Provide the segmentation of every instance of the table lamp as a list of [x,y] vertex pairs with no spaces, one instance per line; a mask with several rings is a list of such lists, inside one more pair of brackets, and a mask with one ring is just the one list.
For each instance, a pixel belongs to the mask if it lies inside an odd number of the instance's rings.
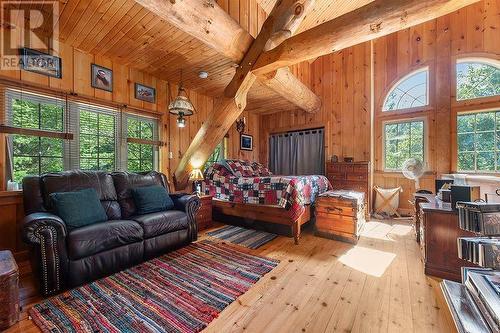
[[201,181],[204,180],[203,174],[202,173],[200,169],[193,169],[188,180],[193,181],[193,192],[197,192],[195,193],[199,196],[203,195],[202,194],[201,185]]

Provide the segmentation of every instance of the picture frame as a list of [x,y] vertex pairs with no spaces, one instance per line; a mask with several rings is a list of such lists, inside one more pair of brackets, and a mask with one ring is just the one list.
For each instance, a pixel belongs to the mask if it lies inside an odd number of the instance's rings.
[[111,92],[113,91],[113,72],[111,69],[92,63],[91,66],[91,87]]
[[251,135],[245,134],[241,134],[240,137],[240,148],[241,150],[252,151],[253,149],[253,136]]
[[20,48],[20,66],[22,70],[28,71],[47,76],[57,78],[62,78],[62,59],[59,57],[28,48]]
[[156,99],[156,89],[152,87],[146,86],[139,83],[135,83],[134,88],[134,94],[136,99],[147,102],[151,103],[155,103]]

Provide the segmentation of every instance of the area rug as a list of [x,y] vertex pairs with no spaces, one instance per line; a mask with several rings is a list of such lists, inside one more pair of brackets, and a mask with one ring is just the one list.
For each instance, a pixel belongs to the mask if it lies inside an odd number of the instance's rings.
[[256,249],[261,246],[269,242],[278,236],[278,235],[271,233],[249,229],[244,228],[235,226],[227,226],[220,229],[207,233],[207,235],[220,239],[252,249]]
[[195,243],[160,257],[102,279],[66,292],[48,299],[30,309],[29,314],[39,328],[44,332],[197,332],[203,330],[227,306],[244,293],[264,275],[276,267],[279,261],[242,252],[227,244],[219,244],[209,241]]

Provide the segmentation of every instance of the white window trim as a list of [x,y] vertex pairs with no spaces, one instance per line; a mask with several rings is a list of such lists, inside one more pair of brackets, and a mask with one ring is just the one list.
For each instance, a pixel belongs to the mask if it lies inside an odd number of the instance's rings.
[[[475,110],[465,111],[461,112],[457,112],[456,117],[457,117],[456,122],[456,164],[455,166],[457,174],[461,174],[482,175],[500,175],[500,170],[496,171],[480,170],[458,170],[458,153],[459,155],[458,146],[458,117],[461,115],[474,114],[492,112],[500,112],[500,107],[497,108],[491,108]],[[477,160],[475,166],[477,169]],[[496,128],[494,133],[496,134]]]
[[[381,109],[383,113],[390,112],[395,112],[405,110],[411,110],[417,108],[428,107],[430,103],[430,70],[429,66],[424,66],[409,73],[402,77],[393,84],[387,92],[384,98]],[[426,100],[425,105],[421,106],[407,108],[388,110],[384,109],[388,98],[392,91],[405,80],[414,75],[421,73],[422,72],[426,72]]]
[[427,162],[428,150],[427,152],[428,143],[428,137],[427,139],[428,130],[427,117],[416,117],[414,118],[409,118],[392,120],[384,121],[382,123],[382,160],[383,168],[384,172],[402,172],[402,169],[394,169],[386,168],[386,154],[385,156],[386,148],[386,143],[385,126],[388,124],[393,124],[408,123],[422,121],[423,123],[423,159],[422,163],[424,166],[424,171],[428,171]]

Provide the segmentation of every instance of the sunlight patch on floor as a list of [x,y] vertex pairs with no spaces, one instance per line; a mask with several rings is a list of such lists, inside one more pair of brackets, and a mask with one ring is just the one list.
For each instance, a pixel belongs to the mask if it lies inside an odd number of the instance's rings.
[[370,221],[365,224],[363,231],[361,232],[361,236],[367,238],[378,239],[386,241],[395,241],[395,237],[401,237],[406,236],[413,232],[413,227],[409,224],[391,224],[386,222],[380,221]]
[[396,255],[395,253],[388,252],[357,246],[355,247],[347,251],[346,253],[339,257],[339,261],[348,266],[354,269],[369,275],[377,277],[381,277],[389,266],[390,266]]

